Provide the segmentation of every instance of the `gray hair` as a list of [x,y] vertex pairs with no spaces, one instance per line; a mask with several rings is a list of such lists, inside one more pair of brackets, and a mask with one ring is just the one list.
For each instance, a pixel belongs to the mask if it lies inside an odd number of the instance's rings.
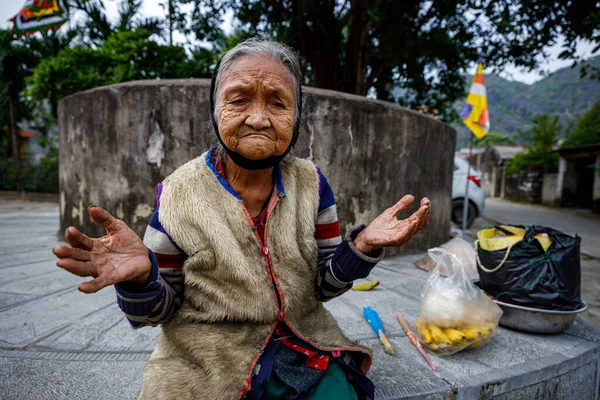
[[295,97],[295,109],[294,126],[296,126],[301,114],[301,86],[303,78],[299,61],[293,50],[288,46],[277,42],[252,38],[244,41],[228,51],[222,57],[219,65],[215,73],[215,82],[213,95],[215,100],[214,112],[214,119],[217,120],[217,95],[220,85],[221,76],[226,71],[242,56],[251,54],[255,54],[267,56],[280,63],[285,67],[293,81]]

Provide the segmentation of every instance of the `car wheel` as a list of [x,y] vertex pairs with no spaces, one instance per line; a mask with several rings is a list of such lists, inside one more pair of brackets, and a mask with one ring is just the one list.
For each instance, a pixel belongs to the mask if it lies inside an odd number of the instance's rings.
[[[452,222],[459,226],[462,230],[463,211],[464,203],[464,199],[457,199],[452,201]],[[477,213],[475,206],[469,202],[469,206],[467,218],[467,228],[470,228],[474,221],[476,217]]]

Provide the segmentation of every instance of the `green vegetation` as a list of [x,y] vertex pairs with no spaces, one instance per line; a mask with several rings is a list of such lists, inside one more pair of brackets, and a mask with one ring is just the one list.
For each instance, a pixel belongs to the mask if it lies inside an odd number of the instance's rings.
[[[77,12],[84,17],[78,25],[63,28],[57,31],[40,32],[30,36],[17,37],[9,31],[0,31],[0,150],[2,157],[0,163],[0,190],[19,190],[49,192],[58,192],[58,152],[55,133],[58,101],[64,97],[77,92],[99,86],[132,80],[201,77],[210,77],[217,55],[215,51],[203,48],[186,50],[183,46],[164,45],[160,43],[164,22],[151,18],[139,18],[139,12],[142,2],[138,0],[123,0],[120,5],[119,16],[114,23],[108,20],[102,2],[93,0],[68,0],[72,12]],[[18,146],[18,124],[27,121],[40,136],[36,139],[46,154],[37,162],[33,162],[20,154]],[[173,23],[168,26],[173,29],[180,25]]]
[[[556,71],[543,79],[530,85],[519,82],[506,80],[495,75],[486,75],[486,82],[491,125],[493,130],[512,137],[515,141],[521,144],[526,144],[531,137],[532,119],[536,116],[546,113],[558,116],[560,123],[564,126],[568,126],[600,100],[600,81],[594,80],[589,77],[581,77],[579,69],[567,67]],[[457,147],[468,145],[469,137],[469,131],[461,121],[452,125],[457,129]],[[589,64],[600,69],[600,55],[589,60]],[[454,107],[459,112],[464,103],[464,99],[460,99]],[[465,77],[465,83],[466,91],[470,85],[472,77]],[[515,134],[517,130],[521,130],[521,134]]]
[[499,132],[492,131],[487,133],[482,139],[476,138],[473,141],[473,146],[477,146],[482,147],[488,146],[490,144],[515,144],[514,139]]
[[84,18],[73,30],[77,33],[78,42],[81,47],[94,47],[101,46],[112,34],[138,30],[142,30],[154,35],[163,35],[164,21],[156,18],[141,18],[140,13],[142,5],[142,0],[121,0],[119,4],[119,14],[115,21],[110,21],[107,17],[103,2],[98,0],[66,0],[72,14],[76,13],[83,14]]
[[562,144],[562,147],[582,146],[583,145],[600,144],[600,102],[597,103],[579,118],[574,126],[574,128]]
[[52,193],[57,193],[59,185],[58,166],[58,149],[53,145],[47,155],[41,158],[40,162],[34,163],[24,160],[20,160],[4,159],[0,160],[0,190],[25,191]]
[[[435,110],[442,120],[451,121],[457,117],[452,108],[455,101],[464,98],[464,71],[481,56],[486,66],[500,69],[510,63],[526,69],[534,69],[545,46],[555,42],[559,33],[566,38],[561,58],[577,60],[574,49],[578,40],[585,38],[595,43],[600,42],[600,36],[595,28],[600,17],[600,4],[573,2],[505,0],[434,2],[419,0],[396,1],[392,0],[374,1],[355,0],[339,1],[222,0],[218,1],[197,1],[190,25],[198,38],[211,40],[227,10],[233,10],[235,27],[242,35],[270,37],[288,43],[298,51],[304,62],[307,84],[362,95],[370,92],[380,99],[395,101],[413,109]],[[392,96],[400,91],[402,96]]]
[[162,45],[151,39],[151,33],[145,29],[114,33],[101,45],[97,48],[84,48],[80,47],[68,48],[62,51],[55,58],[42,60],[32,76],[28,79],[30,95],[37,99],[46,99],[54,89],[58,100],[70,94],[100,86],[135,80],[177,78],[183,76],[195,76],[186,72],[192,70],[183,47]]
[[[529,70],[537,68],[545,46],[554,43],[560,33],[566,40],[561,58],[579,62],[573,47],[580,40],[600,43],[595,23],[600,17],[600,4],[590,3],[585,5],[544,0],[533,3],[519,0],[498,0],[439,2],[420,0],[367,2],[363,0],[334,1],[232,0],[163,0],[165,18],[144,18],[140,16],[142,0],[120,0],[118,17],[109,21],[102,0],[65,0],[74,18],[60,30],[17,37],[6,31],[0,31],[0,149],[16,166],[2,166],[2,187],[17,187],[29,190],[46,190],[34,185],[8,185],[11,176],[33,182],[26,159],[19,161],[18,125],[26,122],[43,135],[39,140],[50,155],[41,164],[31,167],[40,171],[57,165],[52,155],[56,146],[50,133],[56,132],[57,104],[61,98],[82,90],[130,80],[209,77],[220,55],[243,39],[252,36],[274,39],[289,44],[299,53],[305,77],[305,84],[393,101],[417,110],[434,110],[444,122],[456,119],[455,104],[463,101],[465,93],[465,71],[481,56],[486,66],[500,69],[509,63]],[[550,91],[529,87],[512,87],[510,82],[489,77],[488,88],[492,125],[497,132],[513,132],[536,114],[561,112],[575,114],[592,106],[600,89],[590,84],[574,86],[557,74]],[[233,12],[233,34],[227,36],[221,28],[227,12]],[[600,65],[591,62],[583,72],[595,77]],[[185,37],[185,44],[173,44],[175,32]],[[532,107],[534,97],[545,100],[538,108]],[[506,141],[497,135],[489,135],[488,141]],[[56,182],[53,178],[44,178],[44,182]]]
[[[522,153],[515,156],[508,166],[507,173],[511,175],[516,174],[522,171],[535,170],[542,172],[554,171],[558,165],[559,155],[554,151],[559,143],[562,130],[558,115],[552,117],[547,114],[542,114],[532,119],[531,136],[527,137],[528,144]],[[568,131],[566,138],[559,146],[566,147],[600,144],[600,102],[597,102],[579,118],[575,122]],[[517,131],[517,135],[523,140],[523,131]]]
[[44,54],[42,46],[37,46],[37,54],[33,52],[26,40],[24,41],[16,40],[8,31],[0,31],[0,130],[3,134],[0,141],[0,148],[3,152],[2,157],[6,155],[14,159],[18,159],[17,122],[32,119],[32,104],[29,103],[24,95],[25,83],[25,78],[32,74],[40,59]]
[[534,169],[543,172],[547,172],[557,168],[559,157],[553,150],[558,141],[561,128],[558,116],[549,117],[547,113],[534,118],[532,129],[533,133],[530,146],[529,144],[522,153],[517,154],[511,162],[507,169],[509,175],[515,174],[528,169]]

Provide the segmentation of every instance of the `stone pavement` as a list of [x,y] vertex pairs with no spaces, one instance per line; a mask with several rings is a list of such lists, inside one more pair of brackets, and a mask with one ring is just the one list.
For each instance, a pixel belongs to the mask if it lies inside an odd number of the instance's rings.
[[[0,200],[0,399],[134,399],[141,388],[141,371],[155,344],[159,328],[131,329],[116,306],[114,289],[108,288],[95,295],[84,295],[76,290],[80,279],[56,268],[51,249],[57,242],[58,208],[54,203],[24,203]],[[431,356],[440,372],[433,373],[405,336],[393,317],[399,310],[412,325],[418,313],[420,289],[427,275],[413,265],[418,256],[386,259],[372,272],[372,277],[381,281],[381,286],[370,292],[351,292],[326,304],[349,337],[374,349],[374,363],[369,376],[377,385],[377,399],[424,398],[451,399],[558,399],[597,400],[600,380],[600,333],[579,319],[564,335],[530,335],[500,328],[492,341],[483,348],[443,358]],[[396,352],[395,356],[388,356],[362,317],[362,307],[368,305],[378,310]]]
[[569,234],[577,234],[582,238],[581,249],[581,294],[590,307],[586,313],[582,314],[582,318],[591,325],[600,330],[600,215],[592,214],[590,210],[559,208],[552,208],[511,202],[495,198],[487,199],[484,215],[476,220],[468,232],[472,237],[476,237],[477,231],[484,226],[498,223],[532,225],[532,224],[549,226]]

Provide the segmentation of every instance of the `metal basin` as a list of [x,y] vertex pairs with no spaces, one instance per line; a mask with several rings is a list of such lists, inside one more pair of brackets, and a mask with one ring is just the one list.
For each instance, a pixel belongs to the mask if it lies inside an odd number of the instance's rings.
[[572,311],[558,311],[539,309],[515,305],[506,303],[496,300],[493,301],[504,311],[498,325],[507,328],[520,331],[534,333],[559,333],[564,331],[570,327],[573,323],[578,314],[587,310],[588,304],[581,299],[582,305],[580,309]]

